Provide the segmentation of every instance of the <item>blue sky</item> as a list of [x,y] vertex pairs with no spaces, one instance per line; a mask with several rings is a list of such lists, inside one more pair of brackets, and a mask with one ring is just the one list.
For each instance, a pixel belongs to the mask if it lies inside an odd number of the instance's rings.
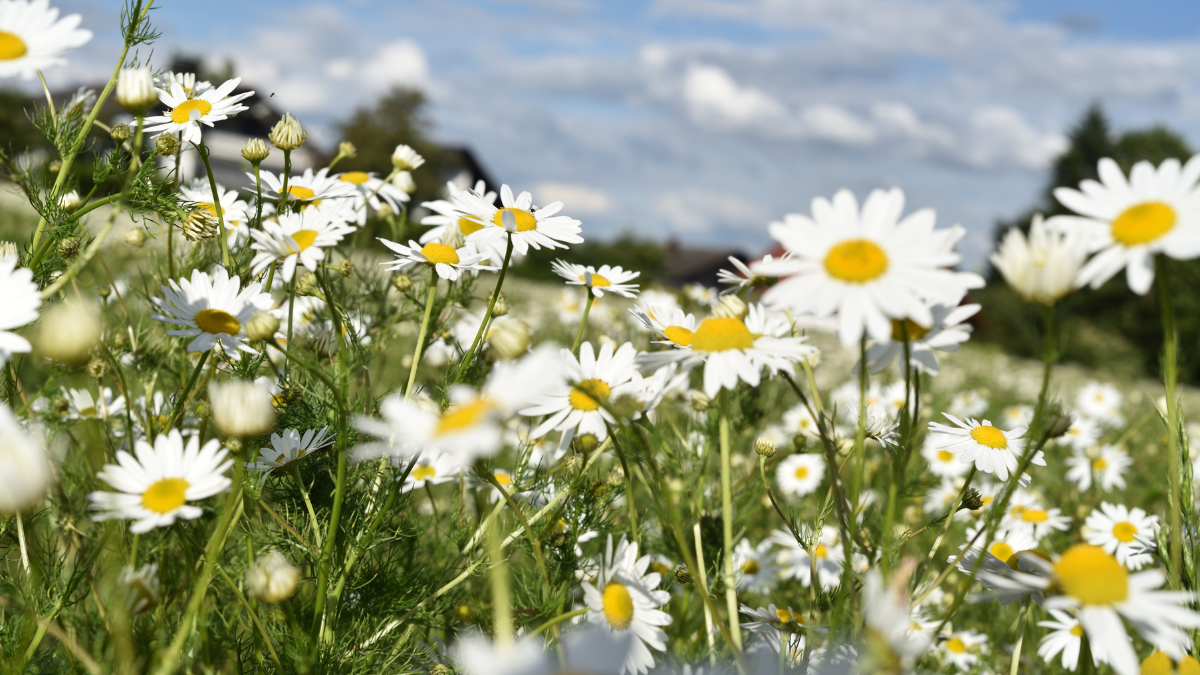
[[[847,186],[863,198],[872,187],[903,187],[910,207],[934,207],[943,226],[959,222],[969,230],[963,248],[972,265],[986,257],[994,222],[1029,207],[1068,128],[1091,100],[1104,102],[1118,128],[1164,122],[1200,140],[1200,3],[1183,1],[1059,0],[1000,2],[957,0],[353,0],[325,2],[207,0],[203,3],[166,1],[155,17],[164,34],[155,56],[165,62],[175,50],[234,61],[247,80],[299,116],[326,143],[336,142],[332,124],[395,82],[426,90],[439,139],[473,146],[495,176],[545,203],[560,198],[585,225],[585,235],[604,237],[626,229],[648,236],[739,246],[752,253],[770,245],[765,226],[788,212],[807,212],[811,199]],[[115,1],[62,0],[63,11],[79,12],[97,37],[56,77],[86,79],[107,71],[116,53]]]

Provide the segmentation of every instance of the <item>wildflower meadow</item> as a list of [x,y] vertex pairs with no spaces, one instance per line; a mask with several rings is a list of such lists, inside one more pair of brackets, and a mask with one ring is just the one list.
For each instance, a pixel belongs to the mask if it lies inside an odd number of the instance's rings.
[[[49,87],[92,34],[44,0],[0,0],[0,77],[38,81],[46,95],[25,113],[53,151],[31,153],[0,138],[3,177],[35,217],[4,224],[0,260],[0,668],[4,673],[414,673],[480,675],[698,673],[1200,673],[1194,450],[1200,419],[1178,371],[1197,346],[1177,340],[1175,298],[1192,292],[1173,270],[1200,255],[1200,160],[1096,164],[1097,178],[1052,192],[1063,212],[1002,233],[990,258],[991,278],[960,268],[963,230],[889,185],[862,195],[843,188],[762,225],[782,251],[749,263],[731,258],[717,288],[650,285],[636,268],[553,261],[557,283],[531,282],[510,272],[537,251],[570,252],[590,235],[571,207],[503,183],[424,185],[442,198],[416,203],[421,151],[388,143],[392,164],[338,171],[363,148],[345,141],[321,166],[293,170],[308,134],[290,113],[241,148],[245,186],[222,186],[213,174],[211,135],[249,109],[240,78],[211,82],[154,63],[154,0],[128,0],[113,31],[124,39],[107,84],[56,104]],[[1161,380],[1112,380],[1065,361],[1067,300],[1115,279],[1153,305],[1162,327]],[[1009,286],[1036,327],[1024,359],[971,340],[990,307],[977,299],[988,284]],[[106,125],[99,111],[115,102],[132,122]],[[87,162],[95,173],[85,187],[71,167]],[[188,155],[199,158],[195,179],[181,170]],[[281,174],[263,165],[282,156]]]

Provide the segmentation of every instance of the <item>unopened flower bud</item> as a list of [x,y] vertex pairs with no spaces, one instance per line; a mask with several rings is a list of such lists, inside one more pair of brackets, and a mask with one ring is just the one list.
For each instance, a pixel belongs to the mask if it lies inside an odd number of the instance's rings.
[[164,156],[173,156],[179,151],[180,145],[178,136],[169,133],[165,133],[158,136],[155,142],[155,148],[158,154]]
[[145,239],[144,231],[140,227],[136,227],[127,231],[124,236],[125,242],[134,248],[139,249],[144,245]]
[[144,112],[159,101],[159,97],[155,89],[152,72],[148,66],[138,68],[125,68],[120,71],[116,87],[116,99],[118,104],[127,110],[136,114]]
[[721,297],[719,301],[713,308],[711,312],[713,317],[724,318],[735,318],[740,319],[744,317],[749,310],[745,302],[735,294],[728,294]]
[[235,455],[241,451],[244,446],[239,438],[234,437],[226,439],[223,445],[230,453]]
[[455,675],[455,671],[448,665],[441,663],[436,663],[431,666],[429,671],[430,675]]
[[274,146],[282,150],[289,151],[299,147],[306,141],[306,133],[299,122],[287,112],[272,129],[269,135],[269,139]]
[[354,265],[350,259],[344,259],[340,264],[338,269],[339,273],[342,277],[351,277],[354,273]]
[[393,275],[391,282],[393,287],[398,291],[402,293],[406,293],[410,291],[413,285],[412,278],[406,273],[398,273]]
[[47,168],[50,173],[57,174],[61,169],[62,165],[62,161],[59,159],[55,159],[49,163]]
[[220,228],[218,219],[214,213],[202,207],[198,207],[189,212],[184,218],[181,228],[184,237],[190,241],[196,242],[216,237]]
[[677,583],[685,585],[693,582],[693,575],[686,566],[681,564],[682,565],[677,566],[674,572],[674,577]]
[[68,213],[72,213],[78,209],[82,203],[82,199],[76,190],[72,190],[59,197],[59,204],[62,209]]
[[401,144],[396,146],[392,156],[392,162],[394,167],[402,173],[414,170],[425,163],[425,159],[411,147],[405,144]]
[[93,307],[74,301],[67,301],[43,313],[34,342],[35,349],[41,356],[57,361],[69,364],[80,364],[86,360],[91,349],[100,338],[101,328],[98,314]]
[[314,295],[318,285],[318,281],[314,274],[306,272],[295,281],[295,293],[301,296],[310,296]]
[[13,241],[0,241],[0,258],[4,258],[10,256],[17,256],[19,251],[17,244]]
[[130,128],[127,124],[121,123],[113,126],[110,131],[110,136],[112,140],[119,144],[123,143],[132,136],[132,132]]
[[269,156],[270,149],[264,141],[260,138],[252,138],[245,143],[240,151],[244,159],[255,165],[259,164]]
[[280,324],[280,320],[269,312],[260,310],[254,313],[244,326],[244,330],[247,337],[251,342],[258,342],[267,340],[274,336],[278,329]]
[[239,380],[233,380],[220,384],[214,383],[209,385],[209,398],[212,408],[212,418],[218,429],[227,436],[243,437],[256,436],[269,432],[273,428],[276,414],[271,393],[267,388],[254,382]]
[[960,506],[960,510],[967,509],[965,510],[974,511],[980,509],[984,504],[981,493],[976,488],[968,488],[964,495]]
[[102,299],[106,299],[110,296],[112,292],[112,287],[105,285],[107,286],[102,286],[97,289],[97,293]]
[[134,615],[151,611],[157,607],[161,601],[162,595],[161,586],[157,577],[157,564],[150,563],[135,571],[132,567],[124,567],[120,573],[119,580],[122,589],[129,603],[130,610]]
[[505,294],[501,290],[496,297],[493,309],[493,316],[498,317],[506,316],[509,312],[509,308]]
[[530,343],[530,329],[524,322],[514,319],[503,318],[495,321],[488,333],[487,341],[493,355],[501,360],[509,360],[517,358],[525,354],[528,350]]
[[344,141],[339,144],[338,154],[339,154],[347,158],[355,158],[357,153],[355,145],[348,141]]
[[705,413],[711,405],[711,399],[701,391],[695,391],[691,393],[689,400],[689,405],[694,412],[701,413]]
[[1061,407],[1057,406],[1049,412],[1046,430],[1046,434],[1048,439],[1058,438],[1066,434],[1073,423],[1073,419],[1072,414],[1065,412]]
[[278,550],[273,549],[257,559],[246,572],[246,586],[248,594],[259,601],[274,604],[290,598],[295,592],[300,578],[299,570],[291,564]]
[[57,251],[59,256],[65,261],[71,261],[77,256],[82,243],[80,237],[68,237],[61,240],[58,244]]
[[754,443],[754,451],[760,456],[768,459],[772,457],[776,454],[776,443],[771,439],[764,436],[759,436]]
[[393,186],[406,193],[411,194],[416,191],[416,185],[410,172],[406,171],[401,171],[393,177],[392,182]]
[[86,369],[89,376],[98,380],[104,377],[108,370],[108,363],[103,359],[98,357],[94,357],[88,361]]
[[635,397],[629,394],[622,394],[613,399],[610,405],[612,414],[619,419],[630,419],[639,414],[642,410],[642,403]]
[[594,434],[586,433],[579,436],[575,439],[575,442],[579,451],[585,453],[590,453],[598,447],[599,441]]

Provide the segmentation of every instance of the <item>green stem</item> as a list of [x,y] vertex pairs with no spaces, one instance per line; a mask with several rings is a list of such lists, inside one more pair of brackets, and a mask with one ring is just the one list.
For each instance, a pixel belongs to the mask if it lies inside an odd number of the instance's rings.
[[291,166],[291,150],[283,150],[284,158],[284,167],[282,177],[282,182],[279,199],[279,212],[284,213],[290,197],[288,184],[290,176]]
[[638,524],[637,511],[634,499],[634,484],[628,463],[622,448],[616,441],[616,437],[611,428],[608,435],[613,441],[614,448],[622,467],[626,491],[626,500],[631,536],[635,544],[640,545],[640,529]]
[[588,319],[590,311],[594,298],[592,291],[588,288],[588,294],[580,324],[575,335],[572,347],[572,353],[576,353],[580,344]]
[[[290,349],[293,344],[292,340],[294,324],[294,314],[295,286],[298,274],[293,269],[293,276],[290,282],[288,293],[288,317],[289,321],[286,339],[286,343]],[[284,379],[287,380],[288,368],[290,359],[284,361]],[[266,291],[270,292],[269,287]]]
[[586,613],[590,610],[586,607],[561,614],[547,621],[530,633],[529,636],[535,636],[541,634],[563,622]]
[[201,135],[200,143],[196,146],[205,169],[213,199],[213,204],[219,227],[223,266],[232,273],[230,260],[230,256],[218,185],[215,180],[209,159],[209,151]]
[[1164,335],[1164,381],[1166,392],[1168,450],[1169,454],[1170,507],[1169,569],[1171,589],[1180,589],[1182,545],[1185,534],[1182,525],[1182,473],[1179,440],[1179,410],[1177,402],[1177,338],[1173,305],[1170,293],[1166,264],[1162,255],[1157,255],[1156,260],[1156,275]]
[[318,520],[307,489],[297,466],[293,463],[289,468],[289,473],[298,486],[310,517],[316,546],[320,548],[322,543]]
[[220,565],[215,565],[215,568],[230,588],[239,602],[251,618],[253,623],[259,632],[279,673],[287,672],[284,668],[275,649],[272,641],[264,626],[254,610],[236,585]]
[[405,400],[410,399],[428,329],[438,284],[438,275],[431,268],[431,277],[429,283],[429,291],[427,295],[423,319],[415,349],[405,392]]
[[1017,627],[1017,635],[1013,650],[1013,655],[1010,670],[1010,675],[1017,675],[1020,665],[1020,660],[1023,642],[1026,630],[1026,624],[1031,607],[1031,602],[1029,598],[1022,599],[1021,611]]
[[733,520],[730,433],[728,414],[729,398],[728,392],[723,392],[719,409],[719,440],[720,444],[724,563],[724,582],[731,637],[736,650],[741,651],[742,645],[736,588],[736,580],[733,564]]
[[508,647],[513,642],[513,628],[511,598],[507,575],[507,559],[503,556],[498,520],[493,520],[487,530],[488,554],[490,562],[490,578],[494,619],[495,643],[502,648]]
[[178,402],[167,429],[173,428],[181,417],[185,408],[189,394],[197,381],[205,363],[211,352],[211,350],[202,353],[191,375],[180,393]]
[[461,377],[471,365],[476,351],[479,347],[481,339],[492,316],[493,310],[510,264],[513,247],[512,238],[509,234],[504,260],[497,281],[484,316],[476,335],[469,350],[464,356],[456,375],[455,381],[461,381]]

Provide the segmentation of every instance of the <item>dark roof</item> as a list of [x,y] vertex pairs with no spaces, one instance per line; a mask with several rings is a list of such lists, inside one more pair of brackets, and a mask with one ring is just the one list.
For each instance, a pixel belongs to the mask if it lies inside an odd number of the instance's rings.
[[736,249],[688,248],[673,239],[668,245],[668,252],[666,264],[668,280],[674,284],[699,283],[709,286],[717,286],[717,271],[731,266],[727,259],[732,256],[742,261],[747,261],[746,253]]

